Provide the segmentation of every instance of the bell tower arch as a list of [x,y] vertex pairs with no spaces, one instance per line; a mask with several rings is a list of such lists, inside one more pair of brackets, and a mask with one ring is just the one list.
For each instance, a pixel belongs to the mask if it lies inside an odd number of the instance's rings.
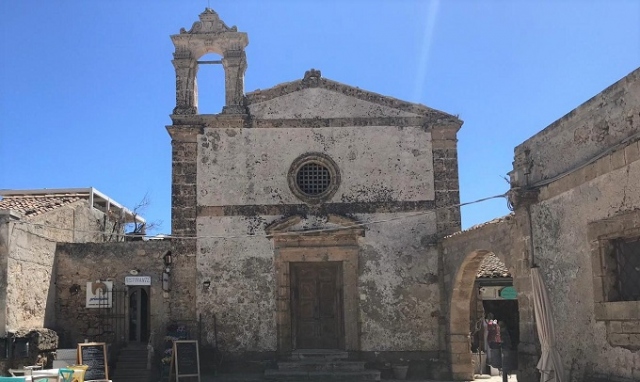
[[206,8],[199,16],[200,21],[195,22],[190,30],[181,29],[179,34],[170,36],[175,48],[172,62],[176,72],[176,105],[173,111],[173,115],[187,115],[198,114],[198,100],[197,75],[199,65],[205,63],[198,61],[204,54],[213,53],[220,55],[223,59],[219,62],[206,62],[222,64],[225,75],[225,104],[221,113],[240,114],[245,114],[245,109],[243,105],[244,91],[244,77],[247,67],[246,55],[244,50],[248,44],[248,37],[246,33],[237,31],[237,26],[228,27],[211,8]]

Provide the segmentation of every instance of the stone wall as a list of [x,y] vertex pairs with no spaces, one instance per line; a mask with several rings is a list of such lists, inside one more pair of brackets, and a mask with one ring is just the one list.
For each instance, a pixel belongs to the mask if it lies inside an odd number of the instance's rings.
[[[55,287],[56,315],[56,331],[60,334],[62,347],[75,347],[76,343],[86,340],[105,339],[105,330],[125,335],[122,329],[103,325],[98,316],[98,309],[86,308],[86,283],[98,280],[113,281],[114,289],[122,291],[126,289],[124,278],[130,275],[130,269],[139,270],[139,275],[152,277],[149,292],[151,321],[150,330],[156,333],[155,339],[157,347],[161,344],[169,319],[168,309],[171,292],[164,294],[162,288],[162,274],[164,267],[163,255],[172,248],[168,241],[148,241],[142,242],[59,244],[56,251],[56,259],[57,281]],[[113,309],[102,313],[108,316],[110,312],[122,315],[122,326],[126,321],[126,303],[123,311],[115,312],[116,306],[115,300]],[[125,338],[113,338],[106,342],[118,342]]]
[[[206,128],[199,139],[198,182],[198,206],[235,206],[301,204],[288,188],[288,173],[295,159],[304,154],[318,152],[328,155],[335,161],[340,172],[342,181],[338,190],[328,203],[374,203],[400,201],[409,202],[433,200],[434,196],[432,151],[430,133],[421,127],[409,126],[372,126],[364,127],[347,126],[330,128],[218,129]],[[287,150],[273,150],[278,147],[287,147]]]
[[[611,279],[612,266],[609,262],[610,243],[613,239],[640,236],[639,223],[640,194],[637,186],[640,180],[640,147],[638,143],[640,127],[640,68],[600,93],[516,148],[514,166],[511,176],[516,207],[516,220],[521,228],[529,226],[526,205],[530,205],[534,252],[530,258],[539,266],[554,307],[557,346],[571,381],[596,380],[638,380],[640,376],[640,359],[637,353],[640,341],[636,324],[640,319],[638,302],[611,300],[607,286]],[[520,237],[529,236],[525,229],[520,229]]]
[[639,131],[640,121],[639,109],[640,101],[640,68],[631,73],[567,114],[515,148],[514,170],[512,174],[512,183],[522,187],[527,183],[526,174],[528,174],[528,185],[532,185],[578,166]]
[[[580,381],[595,374],[636,380],[640,378],[640,356],[637,352],[640,342],[637,325],[640,320],[637,302],[608,303],[603,297],[602,274],[605,265],[600,261],[599,237],[604,234],[596,229],[589,236],[589,222],[613,223],[616,227],[608,235],[615,234],[619,237],[638,227],[639,217],[614,221],[621,213],[636,210],[640,207],[640,161],[636,160],[621,168],[614,170],[541,202],[533,207],[534,240],[536,244],[535,262],[539,265],[553,305],[559,350],[572,381]],[[612,161],[611,155],[600,160]]]
[[79,201],[30,218],[15,220],[9,224],[9,232],[7,266],[7,282],[11,287],[7,289],[7,327],[10,331],[19,329],[49,327],[55,322],[53,299],[53,286],[55,282],[53,267],[56,242],[92,241],[103,241],[104,236],[95,232],[101,232],[104,222],[104,214],[89,207],[86,201]]
[[478,270],[486,254],[492,253],[499,257],[509,269],[513,277],[513,284],[518,292],[519,326],[520,333],[518,381],[534,381],[536,377],[534,372],[539,350],[534,332],[533,305],[530,297],[531,291],[528,251],[527,225],[522,224],[518,215],[509,215],[496,220],[447,237],[442,241],[443,271],[443,282],[445,293],[443,300],[445,316],[448,323],[447,334],[447,347],[450,353],[451,369],[454,380],[465,380],[473,377],[469,331],[471,309],[475,309],[472,296]]
[[[359,240],[358,303],[360,326],[360,350],[369,351],[438,350],[439,286],[437,253],[432,238],[435,228],[434,213],[367,226],[365,236]],[[275,293],[274,251],[271,240],[265,237],[265,227],[281,216],[260,216],[255,217],[202,217],[198,219],[198,227],[209,236],[242,236],[228,239],[211,238],[198,240],[198,278],[196,283],[202,292],[198,298],[198,312],[203,315],[207,342],[214,344],[212,314],[217,315],[219,344],[222,351],[276,351],[275,301],[272,297]],[[403,214],[358,215],[358,220],[363,223],[400,218]],[[323,227],[304,221],[300,224],[310,227]],[[203,287],[205,281],[211,281],[208,290]],[[393,240],[400,235],[406,236],[405,240]]]

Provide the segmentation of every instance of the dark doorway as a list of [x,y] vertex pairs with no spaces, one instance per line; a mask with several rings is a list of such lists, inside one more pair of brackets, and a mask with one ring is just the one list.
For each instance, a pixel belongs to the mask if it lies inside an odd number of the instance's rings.
[[341,349],[344,345],[342,322],[342,290],[341,286],[342,262],[311,262],[309,263],[291,263],[292,317],[294,342],[294,348],[301,349]]
[[144,287],[134,287],[129,289],[129,312],[128,317],[129,337],[129,341],[134,342],[147,342],[149,338],[149,305],[148,290]]

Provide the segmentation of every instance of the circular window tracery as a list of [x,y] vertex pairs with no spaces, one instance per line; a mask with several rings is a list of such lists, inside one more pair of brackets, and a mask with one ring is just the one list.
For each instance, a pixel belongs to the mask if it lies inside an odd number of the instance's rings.
[[308,153],[296,159],[291,166],[288,177],[289,185],[292,192],[300,199],[309,203],[317,203],[325,201],[332,197],[336,192],[340,182],[340,174],[336,164],[331,158],[324,154],[320,153]]
[[331,181],[331,176],[329,170],[319,163],[306,163],[298,171],[296,177],[297,185],[303,193],[312,196],[320,194],[329,188]]

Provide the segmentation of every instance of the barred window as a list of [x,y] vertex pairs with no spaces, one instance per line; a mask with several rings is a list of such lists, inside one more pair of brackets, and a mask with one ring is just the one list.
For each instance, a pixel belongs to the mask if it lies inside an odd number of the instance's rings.
[[331,176],[329,171],[326,167],[316,163],[308,163],[301,167],[297,174],[296,180],[298,186],[302,192],[308,195],[317,195],[327,190],[331,182]]
[[617,301],[640,301],[640,237],[628,239],[617,239],[612,242],[614,251],[616,267],[616,273],[617,279],[614,284],[618,297]]
[[315,204],[324,202],[328,200],[334,195],[338,188],[340,183],[340,172],[336,164],[330,157],[323,153],[307,153],[297,158],[292,164],[289,170],[288,177],[289,187],[294,195],[306,203]]

